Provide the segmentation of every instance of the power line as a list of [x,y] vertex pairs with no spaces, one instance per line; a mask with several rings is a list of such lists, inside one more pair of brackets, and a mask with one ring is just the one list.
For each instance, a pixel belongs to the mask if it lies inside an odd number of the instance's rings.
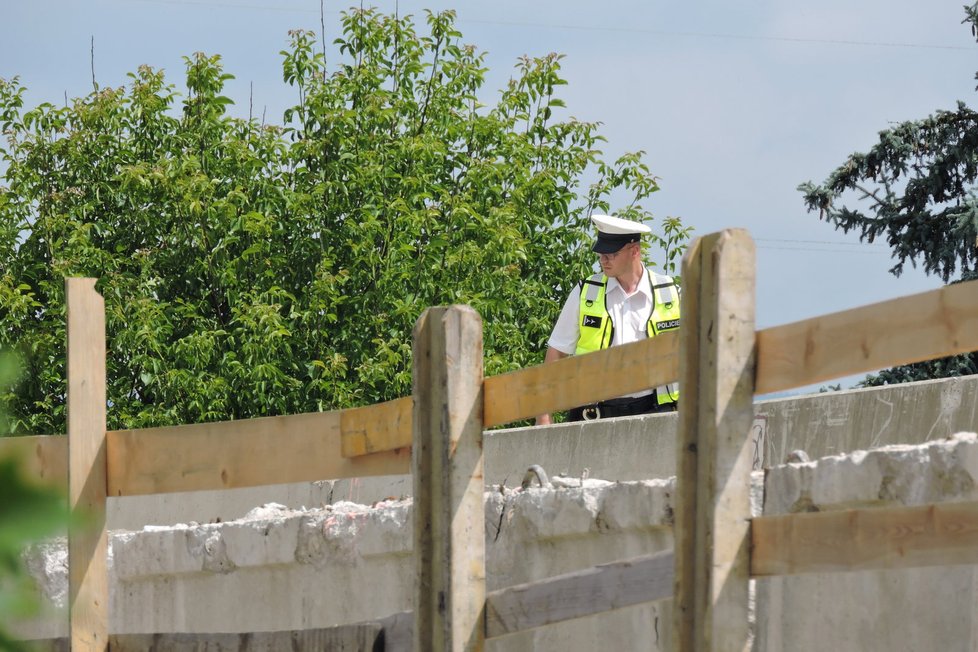
[[753,238],[757,242],[772,242],[798,244],[811,244],[868,248],[890,249],[885,245],[881,245],[873,243],[860,243],[813,240],[791,239],[763,238]]
[[318,10],[296,7],[287,7],[266,5],[244,4],[229,2],[197,1],[198,0],[128,0],[129,4],[133,3],[152,4],[195,6],[203,8],[225,8],[294,13],[319,13]]
[[560,24],[528,23],[508,21],[474,20],[461,20],[458,22],[467,22],[508,26],[567,29],[589,31],[604,31],[685,37],[789,42],[865,46],[880,47],[936,49],[974,51],[974,47],[910,43],[865,41],[838,39],[746,35],[738,34],[659,30],[629,27],[568,25]]
[[[870,243],[835,242],[831,241],[794,239],[762,238],[754,238],[758,249],[786,251],[803,251],[823,253],[862,254],[878,255],[892,252],[888,246]],[[777,244],[763,244],[765,243],[779,243]]]
[[764,245],[758,245],[758,249],[786,251],[803,251],[825,253],[863,254],[864,255],[879,255],[887,253],[885,250],[868,250],[846,249],[817,248],[815,247],[788,247]]
[[[852,40],[803,37],[765,36],[712,32],[698,32],[663,30],[632,27],[523,22],[465,18],[459,18],[457,22],[512,27],[528,27],[540,29],[558,29],[599,32],[597,31],[679,37],[739,40],[768,41],[874,47],[930,49],[938,50],[975,51],[973,46],[940,45],[936,44]],[[272,11],[296,13],[318,13],[318,9],[251,4],[194,0],[129,0],[130,3],[159,4]]]

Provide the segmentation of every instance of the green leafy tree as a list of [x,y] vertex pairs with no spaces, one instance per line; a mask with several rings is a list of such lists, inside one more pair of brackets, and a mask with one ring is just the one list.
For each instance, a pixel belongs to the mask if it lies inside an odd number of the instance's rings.
[[462,42],[451,12],[428,14],[421,27],[409,18],[356,9],[343,16],[338,60],[329,67],[313,33],[295,30],[283,55],[283,78],[296,98],[280,126],[230,115],[221,58],[198,53],[186,59],[186,93],[180,94],[158,70],[140,66],[125,87],[102,89],[65,106],[24,107],[24,87],[17,78],[0,82],[0,155],[6,168],[0,192],[0,343],[15,346],[27,370],[21,383],[0,392],[16,432],[64,432],[65,377],[64,276],[96,276],[107,310],[109,428],[132,428],[325,410],[379,402],[409,394],[412,327],[425,306],[464,303],[480,311],[485,325],[486,372],[489,376],[539,362],[563,296],[591,267],[589,214],[610,211],[658,225],[651,255],[666,273],[674,271],[690,231],[675,217],[656,224],[644,204],[659,187],[639,152],[605,161],[597,124],[570,118],[561,98],[560,55],[521,58],[494,103],[485,105],[485,54]]
[[[809,210],[844,232],[857,231],[861,239],[871,243],[883,237],[892,249],[896,263],[889,271],[899,277],[908,261],[915,266],[920,262],[926,273],[938,275],[944,281],[975,279],[978,264],[978,114],[960,101],[955,110],[937,112],[925,119],[905,122],[880,132],[878,143],[867,153],[854,153],[819,186],[809,182],[799,186]],[[861,384],[869,386],[978,373],[978,352],[894,368],[866,378]],[[978,37],[978,7],[978,3],[965,7],[965,23],[970,24],[973,36]],[[867,208],[849,208],[854,201],[866,202]]]

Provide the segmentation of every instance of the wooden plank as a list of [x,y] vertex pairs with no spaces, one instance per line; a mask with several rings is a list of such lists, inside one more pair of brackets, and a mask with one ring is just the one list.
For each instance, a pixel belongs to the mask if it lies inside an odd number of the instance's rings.
[[413,611],[407,610],[376,620],[383,628],[383,652],[413,652],[414,636],[414,616]]
[[[282,650],[317,652],[323,650],[370,651],[383,649],[384,624],[377,622],[367,622],[326,628],[289,631],[236,633],[166,633],[144,634],[111,634],[109,638],[112,652],[187,652],[199,650],[255,652],[278,652]],[[68,638],[34,640],[30,649],[57,650],[68,650]]]
[[[685,298],[695,292],[694,322],[685,318],[681,338],[688,346],[683,350],[680,383],[684,395],[680,410],[695,412],[679,422],[686,430],[677,439],[687,447],[677,462],[683,472],[693,466],[684,458],[695,450],[696,464],[695,514],[689,507],[690,499],[684,497],[682,508],[677,514],[676,529],[694,528],[694,534],[683,533],[684,550],[676,549],[677,577],[681,583],[693,577],[693,587],[676,587],[683,601],[678,603],[677,630],[677,649],[686,652],[740,652],[748,650],[750,478],[752,458],[749,435],[752,421],[755,365],[755,294],[754,243],[745,230],[733,229],[704,237],[688,266],[700,266],[697,286],[685,288]],[[689,490],[690,479],[680,480],[680,492]],[[694,393],[692,410],[687,402]],[[692,337],[698,342],[689,346]]]
[[[759,331],[757,335],[758,353],[756,391],[765,394],[854,374],[978,349],[978,280],[904,298]],[[657,337],[581,356],[572,356],[547,365],[539,365],[485,379],[485,426],[492,427],[535,416],[646,389],[679,379],[679,333],[671,332]],[[407,398],[343,413],[343,455],[351,456],[409,446],[409,435],[402,425],[409,420],[410,402]],[[590,383],[567,383],[566,378],[590,378]],[[922,338],[914,336],[914,329],[925,329]],[[688,321],[689,307],[683,306],[684,321]],[[929,306],[929,312],[916,311],[917,306]],[[907,311],[906,305],[915,305],[915,311]]]
[[[672,597],[674,561],[673,551],[663,551],[629,559],[612,562],[577,571],[493,591],[486,596],[486,638],[495,638],[551,624]],[[250,634],[163,634],[113,635],[113,650],[148,649],[140,646],[155,640],[160,650],[172,649],[167,645],[193,643],[210,645],[232,650],[247,640],[261,647],[247,649],[277,649],[274,644],[295,640],[312,640],[316,637],[333,636],[362,636],[362,629],[373,637],[375,629],[383,629],[385,648],[388,652],[410,651],[414,626],[413,611],[404,611],[375,621],[315,630]],[[334,649],[301,646],[296,649]],[[266,640],[272,643],[272,647],[262,647]]]
[[[662,551],[492,591],[486,595],[486,638],[496,638],[538,627],[672,597],[674,577],[674,556],[672,551]],[[374,640],[377,629],[383,629],[384,649],[388,652],[409,652],[412,648],[414,625],[413,611],[404,611],[373,621],[316,630],[238,634],[147,634],[111,636],[113,650],[160,649],[190,649],[170,646],[195,644],[223,649],[273,650],[280,649],[335,649],[328,647],[284,645],[290,640],[302,641],[326,640],[326,636],[360,637],[367,642]],[[260,647],[237,647],[249,643]],[[371,647],[353,647],[352,649],[375,649]],[[154,642],[158,647],[147,645]]]
[[360,408],[346,409],[341,412],[340,429],[341,429],[342,453],[343,457],[353,457],[410,446],[412,434],[412,397],[407,397]]
[[[695,391],[695,384],[687,390],[680,386],[682,406],[678,413],[676,448],[677,477],[674,510],[674,536],[675,581],[673,611],[673,638],[675,650],[688,650],[693,643],[695,630],[694,609],[696,578],[696,521],[698,450],[698,421],[700,393]],[[682,327],[679,332],[680,345],[679,376],[685,382],[698,382],[700,351],[700,339],[699,335],[702,291],[702,238],[696,238],[688,247],[683,259],[682,270],[684,293],[682,300]]]
[[674,556],[671,550],[614,562],[530,583],[518,585],[491,592],[487,597],[486,610],[486,637],[493,638],[571,619],[589,616],[643,603],[673,597]]
[[33,435],[31,436],[18,436],[0,437],[0,459],[11,456],[22,461],[25,478],[36,480],[40,485],[68,488],[68,437],[61,435]]
[[326,412],[160,428],[108,432],[109,495],[116,496],[223,489],[343,478],[406,474],[410,472],[410,451],[406,449],[348,459],[340,455],[340,416],[338,412]]
[[414,649],[435,652],[456,652],[484,649],[485,561],[484,489],[482,439],[483,423],[483,351],[481,318],[473,309],[463,306],[428,308],[418,321],[413,335],[413,415],[414,543],[416,570]]
[[[579,356],[572,356],[543,365],[539,365],[487,378],[485,382],[485,423],[488,428],[546,413],[565,410],[581,405],[633,393],[676,381],[679,376],[679,335],[673,331],[648,339]],[[584,379],[588,382],[568,382],[568,379]]]
[[112,636],[112,652],[119,652],[187,652],[199,650],[211,650],[223,652],[278,652],[282,650],[315,652],[326,650],[370,651],[383,649],[383,626],[376,622],[370,622],[306,630],[240,633],[196,633],[118,634]]
[[95,278],[68,278],[65,283],[67,311],[67,419],[68,441],[68,493],[71,518],[68,542],[69,574],[69,632],[72,650],[108,650],[109,596],[107,561],[106,490],[106,358],[104,301],[95,289]]
[[962,564],[978,564],[978,501],[905,507],[890,507],[793,514],[755,518],[752,522],[752,552],[751,573],[756,577],[805,573],[905,568]]
[[[539,365],[484,379],[484,403],[485,427],[492,427],[535,416],[541,412],[566,410],[582,404],[644,390],[678,380],[678,333],[670,332],[660,336],[582,356],[573,356],[544,365]],[[342,450],[345,458],[410,446],[411,399],[407,397],[376,405],[343,411],[341,416]],[[568,383],[567,378],[589,378],[589,383]]]
[[756,391],[761,394],[784,390],[860,373],[978,350],[978,280],[957,284],[930,291],[763,330],[757,333],[758,359]]
[[[35,639],[24,643],[27,652],[71,652],[70,641],[70,637],[64,636],[64,637],[41,639]],[[114,640],[114,636],[110,635],[110,649]]]
[[[586,569],[509,587],[490,592],[486,597],[486,638],[495,638],[558,622],[594,615],[612,610],[672,597],[674,558],[672,551],[664,551],[628,559],[616,561]],[[389,652],[408,652],[412,651],[414,624],[413,611],[404,611],[373,621],[384,629],[384,651]]]

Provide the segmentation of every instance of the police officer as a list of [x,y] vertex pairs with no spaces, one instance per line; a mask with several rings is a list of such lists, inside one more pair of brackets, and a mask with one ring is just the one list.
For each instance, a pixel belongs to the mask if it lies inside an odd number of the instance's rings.
[[[597,239],[592,249],[599,257],[601,271],[582,281],[569,295],[549,339],[545,362],[629,343],[680,327],[679,289],[671,277],[656,274],[642,264],[641,235],[652,231],[648,226],[634,221],[608,215],[592,215],[591,220],[597,230]],[[576,421],[676,410],[679,390],[673,384],[643,392],[572,409],[567,420]],[[537,416],[536,425],[551,424],[551,414]]]

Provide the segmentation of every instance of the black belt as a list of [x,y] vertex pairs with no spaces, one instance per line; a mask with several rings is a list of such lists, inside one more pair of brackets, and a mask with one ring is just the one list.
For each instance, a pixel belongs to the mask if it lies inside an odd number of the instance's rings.
[[609,418],[672,411],[676,410],[676,402],[671,402],[660,405],[655,390],[650,394],[641,396],[612,399],[591,405],[578,407],[568,411],[568,421],[593,420],[603,418]]

